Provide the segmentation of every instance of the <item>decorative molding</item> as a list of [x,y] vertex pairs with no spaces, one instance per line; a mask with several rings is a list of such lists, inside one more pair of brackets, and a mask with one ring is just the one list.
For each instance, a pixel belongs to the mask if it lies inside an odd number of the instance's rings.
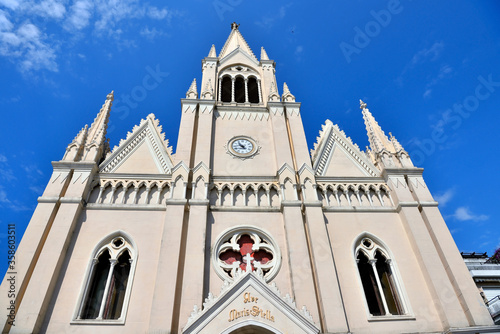
[[286,316],[292,322],[300,328],[303,333],[310,334],[315,334],[319,333],[320,329],[314,322],[310,313],[305,306],[299,309],[292,297],[288,294],[282,296],[280,291],[275,283],[268,284],[261,275],[254,271],[244,272],[239,270],[234,282],[224,281],[219,296],[215,296],[211,293],[209,293],[203,304],[202,309],[195,305],[186,325],[183,329],[183,334],[201,333],[206,326],[219,314],[220,310],[225,308],[239,296],[240,296],[250,287],[254,288],[258,293]]
[[153,158],[162,172],[169,174],[171,172],[173,165],[171,156],[172,152],[172,147],[168,146],[169,142],[165,139],[165,135],[162,131],[162,127],[159,123],[159,120],[155,118],[154,114],[149,114],[146,119],[141,120],[139,125],[134,126],[131,132],[128,132],[126,139],[122,139],[117,147],[116,145],[113,150],[100,166],[100,172],[105,173],[112,173],[132,154],[147,137],[153,151]]
[[244,111],[225,111],[217,110],[216,115],[216,117],[223,119],[232,120],[239,120],[237,119],[246,120],[253,120],[255,121],[260,120],[258,121],[266,120],[266,122],[269,118],[269,113],[267,112]]
[[344,149],[354,161],[356,163],[369,175],[375,177],[379,176],[380,173],[376,167],[366,157],[360,150],[357,144],[353,143],[351,138],[346,136],[346,134],[336,124],[334,125],[330,120],[326,120],[325,124],[323,125],[313,149],[311,151],[312,162],[317,176],[323,176],[330,162],[333,152],[334,144],[336,143]]

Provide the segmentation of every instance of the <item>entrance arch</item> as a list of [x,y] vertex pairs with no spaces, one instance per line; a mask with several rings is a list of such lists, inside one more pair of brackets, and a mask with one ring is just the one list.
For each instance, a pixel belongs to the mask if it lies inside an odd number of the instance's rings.
[[220,334],[281,334],[283,333],[274,328],[266,324],[262,323],[252,320],[247,320],[234,325],[228,328]]

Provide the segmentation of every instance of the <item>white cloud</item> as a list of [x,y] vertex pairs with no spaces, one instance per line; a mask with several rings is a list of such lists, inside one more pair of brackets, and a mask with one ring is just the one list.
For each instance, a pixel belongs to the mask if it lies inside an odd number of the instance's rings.
[[5,11],[1,10],[0,11],[0,31],[9,31],[13,28],[13,24],[12,23],[7,17],[8,14]]
[[6,192],[2,189],[0,187],[0,203],[6,204],[10,204],[11,202],[7,197],[7,196]]
[[474,222],[480,221],[484,221],[489,219],[489,216],[481,214],[479,215],[474,214],[470,211],[468,207],[458,207],[452,217],[460,221],[476,221]]
[[80,30],[88,26],[89,22],[92,12],[94,6],[92,1],[88,0],[80,0],[75,2],[71,8],[71,13],[69,17],[66,22],[65,28],[68,30]]
[[20,5],[21,1],[15,0],[0,0],[0,5],[2,5],[8,8],[13,10],[17,9]]
[[160,20],[166,18],[169,13],[166,8],[161,9],[157,9],[159,8],[153,6],[149,8],[147,14],[150,18]]
[[455,193],[455,190],[453,189],[449,189],[443,193],[439,193],[433,197],[438,202],[441,207],[443,207],[451,200]]
[[36,15],[42,16],[43,17],[47,17],[59,19],[63,18],[66,11],[65,6],[61,3],[54,0],[45,0],[38,4],[29,4],[30,12]]
[[7,162],[8,158],[7,160],[7,157],[1,154],[0,155],[0,162]]
[[432,89],[428,89],[424,92],[423,97],[425,98],[429,98],[431,97]]
[[438,59],[444,49],[444,45],[443,42],[436,42],[429,48],[425,48],[417,52],[413,57],[410,63],[411,68],[412,67],[419,63],[422,63],[426,61],[433,61]]
[[149,27],[144,27],[140,32],[141,35],[151,40],[155,39],[157,37],[164,35],[164,32],[153,27],[151,30]]

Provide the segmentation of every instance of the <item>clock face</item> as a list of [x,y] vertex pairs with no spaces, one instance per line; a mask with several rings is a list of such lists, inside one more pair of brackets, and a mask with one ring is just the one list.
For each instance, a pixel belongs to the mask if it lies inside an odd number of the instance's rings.
[[257,144],[252,138],[245,136],[236,136],[229,140],[226,148],[228,153],[232,155],[236,158],[244,159],[251,158],[259,152],[260,148]]
[[234,151],[235,152],[241,154],[246,154],[251,153],[254,147],[253,143],[246,139],[236,139],[231,143],[231,147]]

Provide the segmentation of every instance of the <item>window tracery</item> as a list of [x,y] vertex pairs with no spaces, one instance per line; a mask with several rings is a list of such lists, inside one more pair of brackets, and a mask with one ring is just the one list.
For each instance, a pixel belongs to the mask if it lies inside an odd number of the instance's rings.
[[355,253],[357,266],[370,316],[379,316],[404,315],[408,313],[404,305],[400,285],[397,279],[396,270],[387,250],[381,244],[370,237],[364,237],[358,242]]
[[130,241],[120,234],[108,237],[94,253],[82,294],[80,305],[77,311],[76,320],[89,321],[124,320],[130,292],[131,282],[135,265],[136,253]]
[[219,238],[214,247],[213,258],[214,266],[218,275],[225,280],[227,279],[232,280],[236,275],[237,270],[247,271],[247,265],[251,266],[250,270],[262,273],[263,277],[268,281],[275,277],[279,269],[281,261],[281,255],[279,249],[272,239],[264,232],[252,227],[239,227],[234,229],[230,229]]

